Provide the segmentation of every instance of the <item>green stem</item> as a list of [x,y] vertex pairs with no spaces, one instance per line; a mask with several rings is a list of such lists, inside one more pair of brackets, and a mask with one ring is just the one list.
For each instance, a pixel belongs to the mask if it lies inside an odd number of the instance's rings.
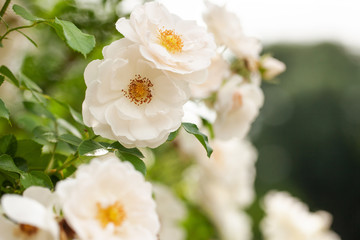
[[73,158],[70,159],[64,162],[64,163],[61,167],[57,169],[57,172],[59,172],[68,167],[72,164],[73,164],[74,161],[78,159],[78,152],[76,152],[73,157]]
[[[55,142],[53,148],[52,155],[49,163],[45,171],[48,172],[52,169],[55,161],[55,153],[57,146],[57,142]],[[58,126],[55,118],[54,123],[55,133],[57,137],[58,135]]]
[[10,33],[13,31],[16,31],[20,29],[30,28],[33,27],[39,23],[42,23],[40,22],[34,22],[33,24],[25,26],[21,26],[9,29],[4,35],[0,37],[0,42]]
[[3,16],[5,13],[11,1],[12,0],[6,0],[6,1],[3,6],[1,10],[0,11],[0,17],[4,17]]

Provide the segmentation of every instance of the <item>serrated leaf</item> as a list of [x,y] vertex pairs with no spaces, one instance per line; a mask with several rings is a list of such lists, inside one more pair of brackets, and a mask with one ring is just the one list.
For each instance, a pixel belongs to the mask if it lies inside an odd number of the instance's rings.
[[199,131],[198,127],[194,124],[190,123],[182,123],[183,128],[189,133],[194,135],[199,141],[203,146],[205,149],[207,153],[207,156],[210,157],[213,151],[213,150],[210,146],[208,141],[208,137]]
[[139,149],[135,148],[127,148],[122,145],[118,142],[114,142],[114,143],[110,145],[110,147],[116,149],[121,152],[124,153],[128,153],[136,156],[140,158],[143,158],[144,156]]
[[6,154],[12,156],[10,157],[14,157],[17,149],[17,141],[14,135],[5,135],[0,138],[0,155],[2,154]]
[[123,161],[127,161],[131,163],[137,171],[141,172],[145,177],[146,173],[146,166],[144,162],[139,158],[138,157],[128,153],[117,151],[115,153],[118,158]]
[[4,118],[8,120],[8,122],[10,117],[10,113],[9,111],[6,107],[3,101],[0,98],[0,118]]
[[69,134],[64,134],[58,137],[59,139],[60,140],[70,144],[78,147],[82,142],[82,139],[79,138],[73,135]]
[[3,65],[0,68],[0,73],[7,77],[10,81],[11,82],[18,87],[20,86],[19,81],[10,70],[10,69]]
[[79,145],[78,149],[79,155],[102,155],[100,154],[102,153],[97,150],[103,149],[105,154],[105,151],[107,151],[104,146],[99,143],[92,140],[85,140]]
[[44,21],[45,19],[40,18],[33,15],[24,8],[16,4],[14,4],[13,9],[15,13],[25,19],[33,22],[40,21]]
[[45,172],[37,171],[32,171],[34,172],[26,173],[25,173],[21,176],[20,181],[21,184],[25,189],[31,186],[39,186],[46,187],[50,189],[54,188],[53,187],[53,184],[49,176],[44,173]]
[[5,77],[1,75],[0,76],[0,87],[4,81]]
[[175,139],[179,132],[180,128],[175,131],[170,133],[167,139],[167,141],[173,141]]
[[[55,22],[53,22],[62,28],[63,35],[65,38],[66,42],[72,49],[81,53],[85,56],[92,51],[92,50],[95,46],[95,40],[94,36],[81,32],[73,23],[68,21],[62,20],[55,18]],[[57,32],[59,31],[58,29]]]
[[0,156],[0,171],[3,170],[10,172],[13,172],[21,174],[23,173],[15,164],[13,160],[9,155],[5,154],[4,154]]

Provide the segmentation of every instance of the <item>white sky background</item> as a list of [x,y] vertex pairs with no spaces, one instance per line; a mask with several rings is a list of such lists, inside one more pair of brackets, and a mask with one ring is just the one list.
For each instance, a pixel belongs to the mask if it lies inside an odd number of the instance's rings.
[[[325,41],[329,41],[338,42],[360,52],[360,0],[226,0],[211,0],[211,2],[221,5],[225,5],[227,9],[235,13],[239,16],[245,32],[248,36],[253,36],[258,38],[265,44],[277,42],[284,42],[307,43]],[[201,15],[205,8],[203,0],[158,0],[162,3],[173,13],[185,19],[192,19],[202,23]]]

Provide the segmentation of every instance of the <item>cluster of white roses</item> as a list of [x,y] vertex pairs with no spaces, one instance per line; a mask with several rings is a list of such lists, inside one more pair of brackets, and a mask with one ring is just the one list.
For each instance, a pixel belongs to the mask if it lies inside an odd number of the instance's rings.
[[168,12],[166,8],[157,2],[151,2],[135,8],[129,19],[121,18],[116,23],[116,29],[126,37],[116,41],[103,49],[104,59],[91,62],[87,67],[84,74],[87,87],[85,99],[83,103],[83,115],[85,124],[93,128],[95,133],[110,139],[117,140],[127,147],[156,147],[165,142],[169,134],[180,127],[183,114],[183,105],[190,99],[189,82],[198,83],[205,81],[207,70],[215,53],[215,44],[212,36],[206,32],[206,28],[198,27],[194,21],[186,21]]
[[54,194],[47,189],[40,187],[31,187],[25,190],[22,196],[11,194],[5,194],[0,201],[3,211],[0,217],[0,239],[8,240],[17,239],[50,240],[77,239],[81,240],[120,239],[141,239],[156,240],[159,229],[159,222],[155,202],[152,197],[151,183],[146,182],[142,174],[134,169],[130,163],[120,161],[113,153],[92,159],[91,163],[81,165],[73,178],[68,178],[57,183]]
[[[222,240],[249,240],[252,236],[250,219],[245,210],[254,200],[255,163],[257,158],[257,151],[246,137],[264,102],[264,96],[260,86],[262,78],[271,79],[286,69],[283,63],[269,56],[260,56],[262,47],[259,41],[244,34],[239,19],[225,8],[206,2],[208,10],[204,17],[209,33],[191,21],[185,21],[170,13],[160,3],[150,2],[135,8],[128,19],[120,18],[115,27],[124,37],[103,48],[104,59],[92,61],[85,69],[84,77],[87,88],[83,108],[84,123],[93,128],[94,132],[106,138],[118,141],[127,147],[157,147],[166,141],[170,133],[178,129],[183,121],[192,121],[201,127],[202,117],[213,125],[211,144],[213,151],[210,160],[200,144],[181,134],[177,138],[179,145],[196,158],[196,164],[187,171],[186,178],[189,199],[200,206],[216,226]],[[131,240],[135,239],[150,240],[184,240],[186,234],[179,227],[179,221],[185,217],[185,206],[163,186],[154,184],[155,201],[152,196],[152,187],[130,163],[122,162],[112,153],[103,156],[95,158],[88,164],[81,165],[73,177],[58,182],[53,193],[44,188],[32,187],[26,189],[23,195],[6,194],[1,198],[0,217],[0,239],[10,240],[14,239],[55,240],[71,239],[88,240],[116,239]],[[338,236],[329,230],[330,218],[328,213],[309,214],[306,206],[284,193],[269,193],[265,199],[264,208],[267,215],[261,226],[266,240],[296,239],[301,240],[319,239],[324,240],[339,240]],[[223,56],[229,53],[237,59],[241,71],[230,61]],[[189,106],[197,106],[192,111],[196,118],[187,116]]]
[[[195,103],[186,105],[190,108],[185,119],[201,125],[201,117],[212,123],[214,138],[209,142],[214,151],[209,160],[205,152],[200,150],[201,146],[186,136],[180,135],[178,144],[181,148],[195,157],[196,164],[187,171],[185,182],[187,187],[189,199],[200,206],[218,229],[221,239],[226,240],[250,240],[252,235],[250,218],[244,210],[253,202],[254,198],[255,163],[257,158],[257,152],[247,138],[252,123],[258,115],[264,101],[264,96],[260,87],[261,79],[270,80],[286,69],[285,65],[278,60],[266,55],[260,57],[261,46],[259,40],[247,36],[242,32],[240,22],[236,15],[219,6],[207,2],[208,11],[203,16],[210,32],[214,34],[216,42],[220,51],[212,60],[207,81],[203,84],[190,86]],[[265,199],[264,209],[269,215],[263,220],[262,229],[266,240],[293,239],[315,239],[338,240],[337,235],[328,230],[330,221],[329,214],[322,214],[323,218],[317,217],[317,225],[310,229],[306,227],[308,218],[304,219],[300,215],[311,215],[304,206],[301,214],[290,205],[284,205],[282,209],[273,207],[272,192]],[[226,58],[226,54],[230,54],[240,66],[235,66]],[[210,108],[204,111],[204,105],[198,103],[205,100]],[[285,223],[291,218],[297,222],[291,225]],[[290,217],[283,217],[286,213]]]

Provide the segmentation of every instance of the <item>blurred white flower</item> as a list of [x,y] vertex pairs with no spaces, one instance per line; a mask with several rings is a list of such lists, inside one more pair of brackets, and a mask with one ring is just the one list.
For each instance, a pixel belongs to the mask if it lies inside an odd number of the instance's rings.
[[251,220],[248,215],[244,212],[232,207],[225,206],[214,213],[213,220],[220,234],[222,240],[252,240],[252,231]]
[[214,205],[220,206],[227,205],[236,206],[242,208],[249,206],[252,202],[254,198],[254,193],[255,165],[257,157],[257,151],[248,141],[236,139],[235,138],[227,141],[215,140],[211,142],[213,152],[209,160],[207,157],[205,151],[199,151],[203,154],[198,154],[197,159],[201,169],[200,181],[199,184],[200,201],[202,205],[209,209],[214,208]]
[[335,233],[329,230],[332,220],[330,214],[324,211],[320,211],[313,213],[311,213],[306,205],[286,192],[281,192],[271,191],[264,197],[263,205],[266,215],[261,224],[261,229],[266,240],[323,240],[340,240],[340,237]]
[[95,133],[107,138],[119,141],[127,147],[156,147],[165,142],[169,134],[177,129],[181,124],[181,119],[183,115],[183,104],[189,99],[189,94],[188,83],[171,79],[160,70],[152,67],[149,63],[142,58],[138,50],[138,46],[133,44],[128,39],[122,39],[112,43],[103,49],[104,60],[97,60],[93,61],[86,67],[84,76],[87,87],[85,99],[83,103],[83,116],[85,124],[93,128]]
[[270,56],[266,56],[260,61],[261,67],[263,70],[264,71],[263,74],[264,79],[269,80],[271,80],[272,79],[286,70],[286,65],[282,62]]
[[218,45],[224,45],[230,49],[238,58],[245,58],[252,67],[255,63],[258,59],[262,48],[260,41],[256,38],[248,37],[244,34],[240,22],[239,18],[233,13],[226,10],[225,6],[221,7],[206,1],[207,11],[203,16],[204,20],[208,27],[209,32],[213,33],[215,37],[216,41]]
[[186,232],[182,229],[180,225],[182,220],[184,220],[186,216],[186,208],[180,199],[179,199],[172,193],[170,188],[169,188],[164,185],[156,183],[158,184],[153,184],[153,190],[155,194],[155,199],[157,207],[157,212],[159,216],[161,227],[160,226],[159,240],[182,240],[186,239]]
[[[24,192],[24,196],[21,196],[13,194],[5,194],[1,200],[1,204],[3,212],[7,217],[0,215],[0,239],[9,240],[23,239],[44,240],[55,239],[53,240],[59,239],[59,227],[52,208],[56,197],[48,189],[37,187],[30,187]],[[36,192],[36,195],[32,194]]]
[[155,203],[152,197],[152,191],[150,183],[146,182],[142,174],[134,169],[130,163],[126,162],[122,162],[113,154],[109,154],[98,158],[95,158],[88,164],[81,165],[77,170],[75,178],[68,178],[58,183],[56,187],[56,192],[60,197],[62,204],[63,213],[66,220],[81,240],[115,239],[130,240],[136,239],[149,240],[155,240],[159,229],[159,221],[157,216]]
[[214,124],[215,137],[224,140],[234,138],[232,137],[244,138],[249,131],[252,123],[259,114],[259,110],[262,106],[264,101],[264,96],[261,88],[257,84],[246,82],[238,75],[234,75],[219,91],[217,100],[215,104],[215,108],[217,112],[217,118]]
[[107,1],[99,0],[75,0],[75,3],[79,9],[86,9],[92,11],[94,11],[93,12],[97,18],[106,20],[112,13],[115,13],[115,10],[118,3],[118,0],[105,0]]
[[204,81],[206,76],[206,68],[210,65],[211,59],[215,54],[215,44],[211,35],[206,32],[205,28],[200,27],[193,21],[186,21],[173,14],[169,13],[167,9],[159,3],[155,2],[149,2],[134,9],[129,19],[121,18],[117,21],[116,26],[117,30],[125,36],[129,40],[140,45],[140,51],[143,56],[154,64],[157,68],[167,70],[175,73],[186,74],[194,73],[196,76],[187,78],[188,81],[199,83]]
[[210,94],[218,90],[223,80],[228,76],[230,72],[229,65],[220,54],[217,54],[216,56],[212,58],[211,64],[208,69],[208,75],[206,81],[201,84],[191,84],[190,86],[191,92],[193,97],[198,98],[206,98],[210,96]]
[[[201,207],[205,212],[209,218],[217,228],[222,240],[250,240],[252,235],[251,222],[246,213],[242,211],[240,206],[233,200],[237,190],[240,195],[246,196],[243,194],[248,191],[234,186],[234,188],[221,184],[222,180],[220,179],[218,184],[212,185],[217,182],[213,177],[208,175],[205,170],[201,165],[194,165],[185,171],[184,176],[184,185],[185,195],[188,199]],[[249,194],[248,196],[242,199],[242,203],[246,205],[253,197],[253,193],[249,192],[245,194]],[[245,173],[249,169],[245,168],[240,170],[239,174]],[[246,186],[246,188],[253,188],[251,182],[251,186]],[[249,172],[252,172],[251,167]],[[234,160],[237,159],[233,157]],[[224,173],[225,178],[226,173]]]

